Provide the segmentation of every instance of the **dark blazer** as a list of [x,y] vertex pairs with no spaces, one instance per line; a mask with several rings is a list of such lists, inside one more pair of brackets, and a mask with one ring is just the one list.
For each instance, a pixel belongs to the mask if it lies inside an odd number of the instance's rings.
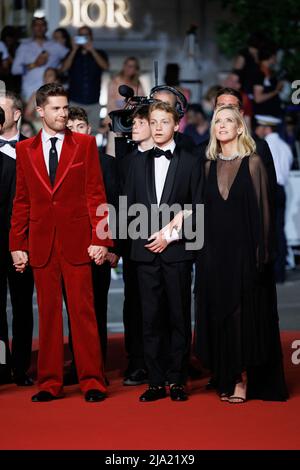
[[[0,249],[3,254],[5,249],[8,253],[8,239],[10,227],[10,221],[12,212],[13,202],[15,194],[16,180],[16,160],[13,158],[0,151]],[[26,136],[20,135],[20,141],[26,140]]]
[[118,176],[116,158],[106,154],[99,154],[99,159],[102,170],[103,178],[106,194],[107,202],[117,208],[118,204],[118,198],[120,189],[119,186],[119,180]]
[[[117,169],[117,163],[116,158],[111,156],[107,154],[103,154],[99,152],[99,159],[102,170],[104,184],[106,193],[107,203],[115,208],[117,218],[118,217],[119,209],[119,200],[120,188],[119,177]],[[120,246],[117,239],[114,239],[114,246],[109,248],[109,251],[114,253],[120,256]]]
[[[152,234],[151,225],[151,216],[156,215],[158,210],[155,187],[154,160],[152,151],[151,150],[140,155],[136,158],[127,179],[124,193],[127,197],[128,209],[132,204],[140,203],[144,205],[147,210],[148,223],[148,227],[142,227],[146,229],[147,236],[141,237],[136,240],[132,240],[131,247],[131,257],[134,261],[143,262],[152,262],[157,255],[149,251],[144,245],[148,243],[148,237]],[[192,153],[188,152],[183,148],[176,146],[168,171],[160,204],[160,210],[163,214],[162,204],[170,206],[177,203],[182,209],[185,204],[191,204],[194,206],[200,202],[200,191],[199,191],[201,172],[201,163],[199,158]],[[193,259],[194,255],[194,251],[187,251],[185,246],[186,240],[183,239],[172,243],[160,255],[165,262],[174,262],[185,261]],[[165,220],[163,216],[159,216],[161,229],[161,221]],[[129,218],[129,222],[133,220]]]

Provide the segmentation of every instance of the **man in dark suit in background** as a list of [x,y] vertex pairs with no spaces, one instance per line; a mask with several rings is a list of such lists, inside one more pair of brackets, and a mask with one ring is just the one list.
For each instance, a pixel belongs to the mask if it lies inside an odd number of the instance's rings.
[[[15,195],[16,173],[16,142],[27,139],[19,134],[17,125],[22,113],[22,102],[13,92],[7,92],[1,100],[1,105],[5,114],[5,122],[0,132],[0,255],[0,339],[6,343],[6,365],[0,366],[0,383],[8,383],[13,380],[18,386],[30,386],[34,383],[27,373],[30,366],[32,342],[33,318],[32,302],[34,282],[31,269],[27,267],[23,274],[17,273],[14,269],[9,251],[8,239],[13,200]],[[12,349],[10,353],[9,345],[7,315],[7,282],[9,287],[12,309],[13,320],[12,325]]]

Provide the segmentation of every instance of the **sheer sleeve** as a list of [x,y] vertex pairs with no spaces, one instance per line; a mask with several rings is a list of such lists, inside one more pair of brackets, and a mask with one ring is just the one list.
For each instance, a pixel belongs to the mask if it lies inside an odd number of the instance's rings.
[[257,205],[258,209],[258,222],[256,254],[257,266],[260,271],[265,265],[274,259],[275,244],[274,237],[274,216],[273,205],[271,200],[270,187],[266,170],[261,159],[257,154],[253,154],[249,159],[249,167]]

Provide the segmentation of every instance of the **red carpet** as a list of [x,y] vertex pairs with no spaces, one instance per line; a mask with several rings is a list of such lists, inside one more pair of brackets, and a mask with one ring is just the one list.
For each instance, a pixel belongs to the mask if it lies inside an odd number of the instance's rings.
[[282,336],[285,354],[286,373],[291,399],[285,403],[251,401],[242,405],[234,405],[220,402],[214,392],[207,392],[204,388],[207,377],[189,384],[190,398],[188,402],[174,403],[168,398],[154,403],[139,404],[138,397],[145,387],[122,387],[121,374],[126,362],[121,335],[111,336],[110,341],[108,376],[111,382],[109,389],[109,397],[105,402],[97,404],[89,404],[85,402],[77,386],[67,387],[65,399],[50,403],[32,404],[30,399],[36,388],[22,389],[12,385],[0,387],[0,448],[9,450],[46,449],[96,450],[149,449],[175,450],[186,449],[300,449],[299,417],[300,413],[300,365],[296,366],[291,363],[292,350],[291,345],[293,341],[300,338],[300,332],[284,332]]

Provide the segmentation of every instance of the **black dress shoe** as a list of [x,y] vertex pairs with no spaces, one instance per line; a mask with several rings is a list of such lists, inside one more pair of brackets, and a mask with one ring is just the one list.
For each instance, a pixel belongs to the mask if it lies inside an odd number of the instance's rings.
[[167,396],[165,387],[151,386],[140,396],[139,400],[142,402],[149,402],[154,401],[165,398]]
[[36,394],[32,396],[31,401],[34,402],[48,402],[62,398],[63,398],[63,395],[57,396],[55,396],[49,392],[45,391],[41,391]]
[[34,382],[32,378],[25,373],[23,374],[15,374],[13,378],[14,383],[18,386],[22,386],[26,387],[33,386],[34,384]]
[[189,398],[188,397],[184,389],[184,387],[183,385],[179,385],[175,384],[170,387],[170,396],[171,400],[176,401],[185,401]]
[[90,389],[92,390],[88,390],[85,394],[85,400],[90,403],[104,401],[102,400],[106,399],[107,395],[99,390],[95,389]]
[[147,372],[143,369],[138,369],[132,373],[124,378],[123,383],[123,385],[128,386],[134,386],[144,384],[148,382],[148,376]]

